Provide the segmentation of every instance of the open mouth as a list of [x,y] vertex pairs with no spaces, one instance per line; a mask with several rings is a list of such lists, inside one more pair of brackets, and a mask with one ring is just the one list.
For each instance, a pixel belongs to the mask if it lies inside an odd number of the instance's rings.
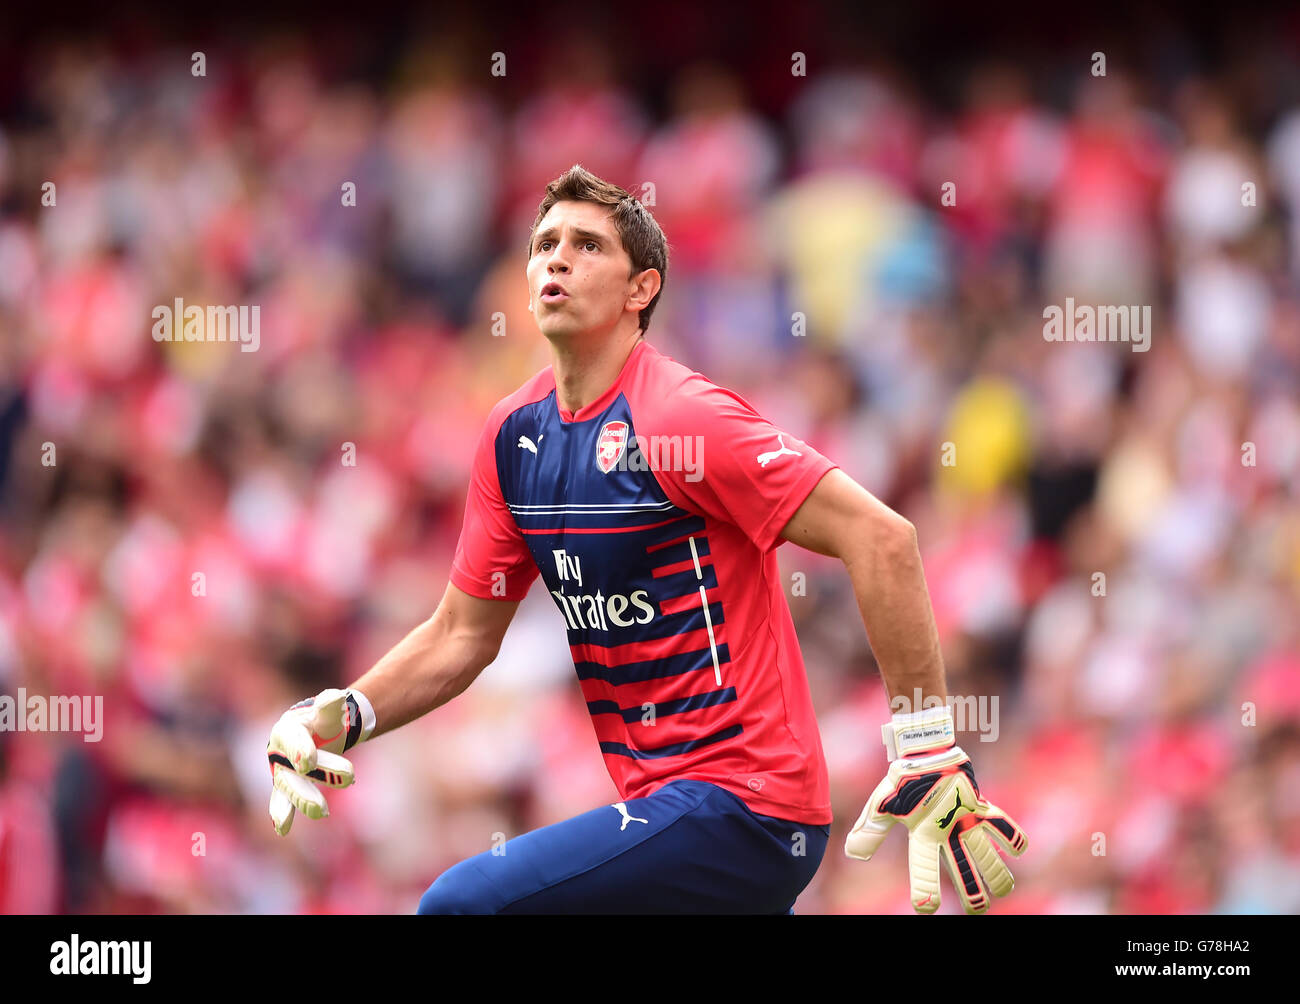
[[543,303],[555,303],[568,298],[568,294],[558,283],[552,282],[544,286],[539,297]]

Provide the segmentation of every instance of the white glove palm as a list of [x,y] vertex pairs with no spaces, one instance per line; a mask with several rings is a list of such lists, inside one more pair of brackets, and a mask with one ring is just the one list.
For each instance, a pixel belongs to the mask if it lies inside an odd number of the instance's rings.
[[328,805],[313,780],[338,789],[354,782],[353,765],[341,753],[358,741],[360,714],[356,702],[346,690],[327,689],[315,697],[296,704],[281,717],[273,728],[267,748],[273,783],[270,805],[270,813],[276,832],[283,836],[290,831],[296,810],[302,810],[309,818],[318,819],[328,816]]
[[895,822],[902,822],[909,831],[909,865],[912,907],[919,913],[932,913],[941,905],[939,862],[941,858],[968,914],[986,913],[992,896],[1006,896],[1014,886],[1014,878],[989,838],[995,838],[1008,853],[1018,857],[1028,848],[1024,831],[1002,810],[982,798],[969,756],[953,742],[951,711],[944,710],[896,716],[886,729],[886,747],[904,754],[892,759],[886,776],[875,789],[845,841],[846,856],[869,861]]

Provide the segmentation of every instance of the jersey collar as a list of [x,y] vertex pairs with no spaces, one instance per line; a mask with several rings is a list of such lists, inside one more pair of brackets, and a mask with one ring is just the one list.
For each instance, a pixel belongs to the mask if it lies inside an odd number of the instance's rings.
[[642,338],[633,348],[613,384],[597,398],[590,403],[582,407],[576,412],[571,412],[558,405],[558,391],[556,395],[556,409],[562,421],[566,423],[573,423],[588,420],[599,415],[609,406],[619,393],[624,380],[648,343]]

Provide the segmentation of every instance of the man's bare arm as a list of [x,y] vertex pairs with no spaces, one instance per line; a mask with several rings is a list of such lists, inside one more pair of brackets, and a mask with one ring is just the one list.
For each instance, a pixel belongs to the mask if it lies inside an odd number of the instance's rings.
[[449,582],[445,594],[433,615],[410,632],[349,689],[359,690],[370,701],[375,713],[376,724],[370,739],[406,724],[443,705],[465,690],[496,657],[507,629],[520,602],[474,598]]
[[947,697],[943,663],[933,612],[924,575],[914,526],[837,468],[825,475],[784,528],[781,538],[816,552],[841,559],[848,571],[871,647],[880,666],[890,698],[904,695],[910,700],[903,710],[918,711],[922,708],[911,706],[914,690],[919,687],[923,701],[933,695],[943,700]]

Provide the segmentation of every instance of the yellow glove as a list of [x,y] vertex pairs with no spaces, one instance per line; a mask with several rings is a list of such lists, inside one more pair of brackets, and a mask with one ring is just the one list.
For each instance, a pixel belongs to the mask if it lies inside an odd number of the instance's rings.
[[946,707],[896,715],[881,729],[891,763],[886,777],[878,785],[845,841],[845,854],[850,857],[869,861],[895,822],[902,822],[909,831],[909,864],[912,906],[919,913],[933,913],[940,906],[940,855],[968,915],[987,912],[993,895],[1004,896],[1013,889],[1014,878],[989,838],[993,837],[1008,852],[1018,858],[1028,847],[1023,830],[1003,811],[981,797],[970,759],[956,742],[951,710]]

